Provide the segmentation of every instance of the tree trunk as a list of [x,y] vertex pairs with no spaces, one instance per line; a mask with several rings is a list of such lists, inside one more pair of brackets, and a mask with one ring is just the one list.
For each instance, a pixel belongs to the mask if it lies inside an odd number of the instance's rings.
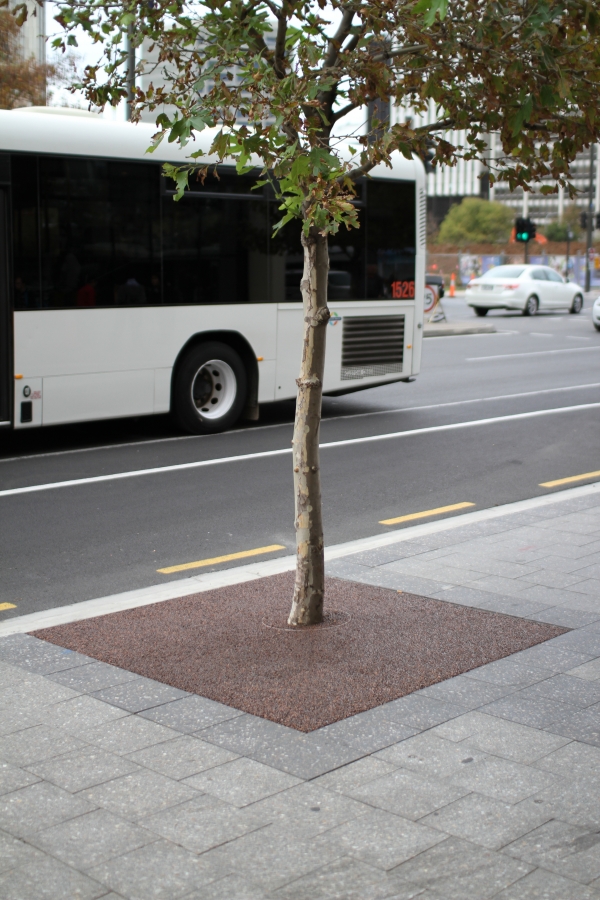
[[324,548],[319,457],[319,444],[326,335],[326,327],[331,315],[327,306],[327,286],[329,265],[328,240],[312,227],[307,236],[303,232],[304,268],[301,286],[303,301],[303,348],[300,375],[296,382],[298,386],[293,442],[293,457],[297,559],[294,593],[288,625],[317,625],[323,618],[324,582]]

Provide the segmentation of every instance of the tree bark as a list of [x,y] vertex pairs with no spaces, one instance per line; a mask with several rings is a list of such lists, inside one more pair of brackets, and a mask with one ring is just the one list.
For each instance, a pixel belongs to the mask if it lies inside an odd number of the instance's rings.
[[298,390],[293,440],[293,456],[296,542],[297,554],[294,594],[288,624],[295,626],[319,624],[323,618],[324,584],[324,549],[319,454],[319,444],[326,337],[326,327],[330,317],[327,301],[327,288],[329,264],[328,239],[312,227],[306,236],[303,232],[304,267],[301,288],[303,303],[303,348],[300,375],[296,381]]

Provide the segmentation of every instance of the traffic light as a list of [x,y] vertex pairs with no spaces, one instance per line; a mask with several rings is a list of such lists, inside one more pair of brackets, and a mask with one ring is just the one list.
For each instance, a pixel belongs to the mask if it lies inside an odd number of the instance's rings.
[[600,229],[600,213],[597,213],[595,217],[595,228],[596,230]]
[[587,213],[583,211],[580,215],[580,226],[582,230],[587,230]]
[[535,223],[528,218],[517,218],[515,224],[515,233],[516,241],[527,243],[536,237],[537,230]]

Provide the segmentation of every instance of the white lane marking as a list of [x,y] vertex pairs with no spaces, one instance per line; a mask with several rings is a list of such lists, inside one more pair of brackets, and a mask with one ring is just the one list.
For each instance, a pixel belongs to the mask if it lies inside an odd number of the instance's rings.
[[[567,386],[501,395],[410,407],[393,408],[355,414],[351,413],[335,416],[323,417],[322,422],[326,423],[334,421],[350,419],[359,419],[374,416],[403,413],[411,411],[421,411],[503,400],[517,399],[555,393],[591,389],[600,387],[600,382],[580,385]],[[153,444],[190,440],[203,440],[222,437],[222,433],[213,435],[186,435],[169,438],[156,439],[118,444],[74,449],[0,459],[0,463],[13,462],[25,460],[131,447],[140,447]],[[275,424],[228,431],[226,435],[242,433],[254,433],[276,428],[291,427],[292,422]]]
[[[144,469],[29,486],[0,491],[0,497],[45,491],[61,488],[113,481],[149,475],[166,473],[279,456],[292,454],[292,447],[247,454]],[[600,402],[596,402],[567,407],[548,409],[441,425],[323,443],[319,446],[322,450],[432,433],[469,428],[505,422],[559,414],[596,408],[600,408]]]
[[[296,561],[295,554],[179,579],[147,587],[9,618],[0,623],[0,637],[16,633],[25,633],[39,629],[82,620],[123,610],[136,608],[231,585],[243,583],[294,569]],[[365,551],[370,551],[441,532],[450,531],[470,525],[583,497],[600,492],[600,482],[567,489],[499,506],[411,526],[332,546],[325,547],[325,560],[330,561],[347,557]]]
[[565,336],[567,339],[580,340],[587,341],[591,341],[592,339],[591,337],[583,336],[579,336],[567,335]]
[[477,361],[498,360],[525,357],[556,354],[590,351],[600,351],[600,345],[588,348],[580,348],[578,352],[573,348],[556,349],[543,351],[522,352],[518,353],[466,358],[467,362]]

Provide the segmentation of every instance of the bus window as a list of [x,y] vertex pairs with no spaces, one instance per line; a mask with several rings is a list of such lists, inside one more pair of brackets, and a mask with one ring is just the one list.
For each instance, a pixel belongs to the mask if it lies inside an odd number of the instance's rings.
[[[365,234],[362,225],[364,210],[359,206],[359,219],[362,228],[346,229],[343,225],[337,233],[329,237],[330,269],[328,283],[328,299],[332,301],[365,299]],[[282,231],[271,242],[270,279],[270,295],[273,302],[292,301],[301,301],[300,283],[303,270],[303,255],[301,243],[301,222],[289,222]],[[271,204],[272,222],[276,222],[281,215],[275,204]]]
[[53,308],[112,306],[139,306],[162,302],[160,267],[159,173],[156,166],[125,162],[51,157],[39,157],[42,281],[42,306]]
[[371,180],[367,182],[367,204],[366,231],[367,253],[367,279],[366,295],[368,299],[414,299],[416,236],[415,184],[399,181],[395,182]]
[[15,309],[32,309],[41,308],[38,233],[38,180],[37,157],[25,155],[13,155],[12,160],[12,168],[13,253],[13,292]]
[[267,302],[267,263],[268,245],[267,206],[263,199],[245,199],[216,196],[201,196],[199,191],[196,196],[187,195],[176,204],[168,193],[162,198],[163,263],[164,271],[164,302],[171,304],[223,304],[257,302]]

